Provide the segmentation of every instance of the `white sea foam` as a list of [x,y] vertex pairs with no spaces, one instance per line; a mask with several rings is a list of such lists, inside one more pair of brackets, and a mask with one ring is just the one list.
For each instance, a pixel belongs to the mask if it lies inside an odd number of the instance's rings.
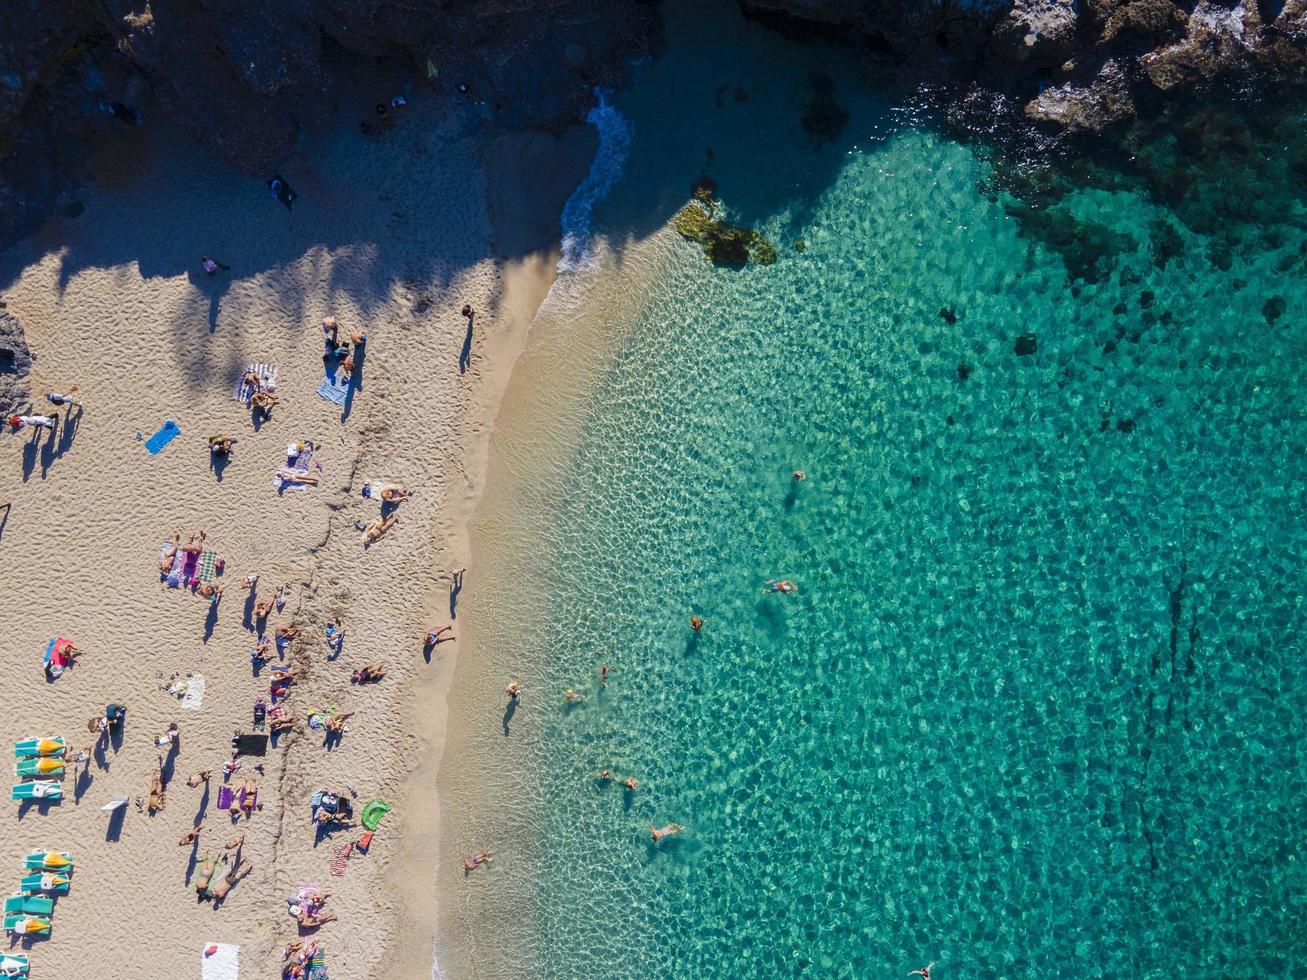
[[597,92],[600,101],[587,115],[587,121],[599,131],[599,146],[588,173],[566,202],[561,215],[562,252],[558,267],[559,275],[587,270],[594,267],[596,260],[591,221],[594,208],[606,197],[619,176],[629,153],[632,133],[630,121],[604,99],[602,92]]

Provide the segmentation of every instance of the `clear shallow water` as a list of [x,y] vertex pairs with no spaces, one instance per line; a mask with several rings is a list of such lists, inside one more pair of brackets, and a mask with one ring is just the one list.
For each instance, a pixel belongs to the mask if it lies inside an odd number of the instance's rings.
[[[1020,233],[971,150],[847,98],[857,145],[814,150],[797,127],[808,64],[779,61],[780,42],[741,32],[708,77],[690,77],[674,50],[620,106],[634,123],[630,161],[594,228],[619,241],[639,225],[668,172],[687,190],[705,156],[700,119],[715,118],[712,170],[724,200],[780,244],[782,260],[770,268],[712,269],[693,245],[663,236],[640,247],[661,255],[615,364],[588,399],[580,443],[560,493],[538,511],[538,549],[553,573],[552,609],[530,651],[535,708],[548,714],[537,746],[539,963],[546,975],[599,977],[890,976],[938,959],[937,977],[1306,976],[1307,688],[1303,659],[1305,281],[1281,270],[1306,242],[1290,192],[1275,236],[1248,236],[1218,268],[1204,239],[1179,225],[1180,251],[1162,262],[1151,243],[1162,212],[1137,194],[1086,191],[1066,210],[1129,238],[1093,282],[1071,281],[1060,255]],[[634,797],[593,778],[602,766],[642,780]],[[647,824],[686,823],[684,836],[651,847]],[[781,575],[799,584],[796,597],[764,595],[763,581]],[[716,110],[714,89],[744,84],[750,98]],[[572,685],[590,694],[586,704],[564,709],[560,692]],[[600,662],[613,666],[607,691],[593,679]],[[1034,355],[1015,353],[1021,334],[1035,335]],[[686,625],[691,611],[707,620],[697,638]],[[1269,323],[1265,304],[1276,295],[1284,311]]]

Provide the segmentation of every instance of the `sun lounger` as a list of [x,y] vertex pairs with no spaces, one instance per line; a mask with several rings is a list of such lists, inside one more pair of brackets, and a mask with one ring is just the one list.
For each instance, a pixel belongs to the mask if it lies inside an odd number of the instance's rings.
[[62,755],[66,747],[65,739],[61,737],[33,737],[18,741],[14,747],[15,758],[22,758],[36,756],[47,756]]
[[21,778],[45,777],[62,777],[64,773],[64,760],[48,757],[40,757],[21,760],[15,764],[14,771],[15,775]]
[[17,935],[27,935],[48,933],[52,924],[48,918],[38,916],[32,917],[19,914],[5,916],[3,924],[4,930]]
[[68,895],[68,886],[73,884],[66,874],[56,874],[52,872],[40,872],[36,874],[29,874],[17,884],[19,888],[27,892],[40,891],[50,891],[60,895]]
[[40,891],[61,894],[68,893],[70,886],[70,880],[67,876],[49,872],[27,875],[20,880],[20,887],[24,892],[29,893]]
[[278,365],[269,363],[251,363],[244,369],[236,382],[233,394],[235,400],[248,404],[252,398],[255,388],[245,380],[245,376],[251,372],[256,372],[259,376],[261,389],[275,392],[278,369]]
[[16,801],[25,800],[38,800],[59,801],[62,797],[62,785],[56,781],[50,780],[36,780],[31,782],[15,784],[11,788],[11,799]]
[[0,976],[8,978],[24,977],[28,976],[29,960],[26,954],[6,952],[0,952]]
[[70,855],[65,852],[31,851],[25,858],[25,867],[30,870],[50,870],[66,873],[72,870],[74,863]]
[[27,896],[20,894],[9,896],[5,901],[4,906],[5,913],[19,913],[37,915],[51,915],[54,910],[54,900],[50,898],[41,896]]

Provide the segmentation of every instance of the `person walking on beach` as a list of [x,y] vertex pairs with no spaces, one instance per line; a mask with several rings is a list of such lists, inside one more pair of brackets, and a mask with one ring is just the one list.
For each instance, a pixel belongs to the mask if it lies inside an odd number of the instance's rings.
[[201,264],[207,275],[214,276],[219,270],[228,271],[230,267],[226,265],[219,263],[207,256],[201,256]]
[[431,631],[428,631],[425,636],[425,641],[428,646],[436,646],[443,642],[455,640],[455,638],[452,632],[453,627],[451,623]]
[[931,971],[937,962],[933,961],[925,967],[911,971],[906,975],[911,976],[920,976],[924,980],[930,980],[931,976]]

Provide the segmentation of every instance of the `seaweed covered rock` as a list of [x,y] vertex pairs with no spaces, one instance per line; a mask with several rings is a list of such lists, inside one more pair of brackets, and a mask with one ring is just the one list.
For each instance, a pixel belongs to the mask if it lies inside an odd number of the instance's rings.
[[706,256],[715,264],[744,267],[750,261],[762,265],[770,265],[776,261],[778,254],[776,246],[756,231],[713,218],[707,208],[715,206],[715,202],[705,203],[697,199],[684,206],[674,219],[673,225],[678,234],[701,245]]

